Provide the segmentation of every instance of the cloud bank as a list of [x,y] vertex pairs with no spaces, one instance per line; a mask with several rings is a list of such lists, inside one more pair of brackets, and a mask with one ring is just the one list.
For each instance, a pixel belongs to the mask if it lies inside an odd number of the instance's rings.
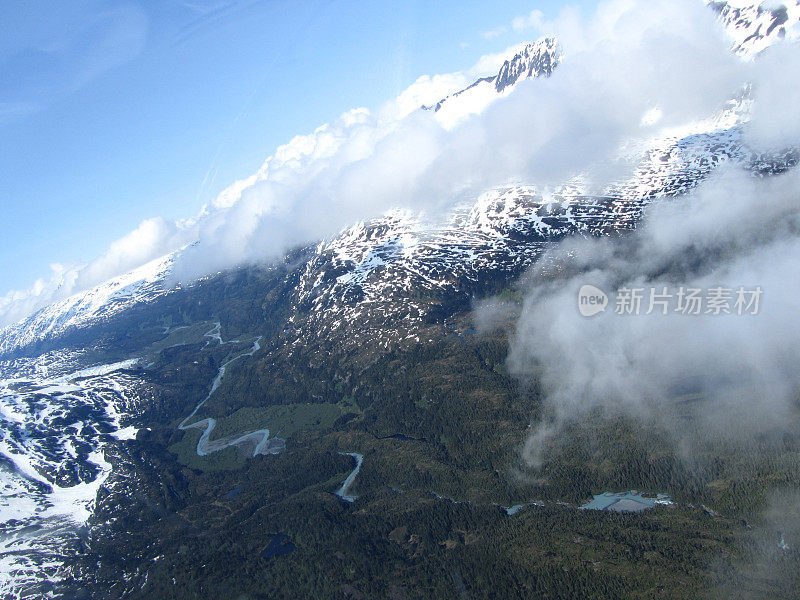
[[[480,114],[465,118],[449,129],[442,126],[433,111],[414,111],[400,119],[387,117],[387,112],[354,111],[309,136],[300,137],[277,153],[229,205],[212,213],[200,224],[199,243],[187,254],[182,266],[185,277],[230,265],[277,256],[292,245],[310,242],[335,233],[353,221],[377,216],[396,207],[439,213],[494,186],[523,181],[554,185],[593,166],[609,164],[624,142],[655,134],[652,127],[642,126],[642,115],[657,105],[661,111],[660,127],[674,126],[706,117],[743,88],[750,68],[729,53],[729,44],[710,13],[702,4],[687,2],[611,3],[587,23],[581,23],[583,44],[549,79],[522,81],[511,95],[493,101]],[[601,168],[600,180],[613,174]]]
[[[729,440],[741,440],[793,424],[800,408],[800,376],[795,367],[800,360],[800,323],[797,318],[800,272],[800,174],[794,171],[764,180],[732,169],[705,183],[689,200],[654,206],[638,231],[624,240],[587,240],[567,243],[547,255],[532,274],[509,357],[509,369],[522,379],[537,374],[547,391],[548,417],[536,425],[524,448],[528,464],[539,467],[551,439],[565,423],[584,417],[597,408],[647,421],[656,420],[681,439],[686,424],[669,416],[676,403],[688,397],[698,398],[703,432]],[[758,314],[715,314],[685,315],[671,309],[665,316],[658,307],[652,314],[616,314],[613,294],[609,310],[587,319],[579,314],[577,302],[578,288],[587,283],[611,293],[622,288],[646,290],[641,313],[646,313],[650,288],[675,292],[679,287],[704,289],[721,288],[763,289]]]
[[[194,219],[173,223],[158,219],[146,222],[86,268],[57,269],[53,278],[39,282],[26,292],[10,292],[0,302],[0,323],[6,324],[47,303],[104,281],[135,265],[196,240],[175,265],[176,275],[185,280],[238,265],[271,261],[292,247],[318,241],[357,221],[376,217],[393,208],[406,208],[436,215],[495,186],[518,182],[533,183],[542,188],[560,183],[578,173],[591,172],[598,187],[624,173],[616,159],[623,144],[656,136],[663,129],[706,118],[757,76],[757,69],[729,53],[730,42],[710,10],[696,0],[613,0],[603,3],[590,19],[582,19],[577,11],[567,10],[546,27],[559,35],[567,57],[551,78],[521,81],[512,94],[494,100],[480,112],[444,125],[433,111],[413,110],[416,103],[429,103],[471,81],[481,69],[497,69],[498,56],[488,57],[468,72],[421,78],[397,99],[374,113],[358,108],[278,149],[253,176],[232,185]],[[658,123],[641,121],[656,106],[661,111]],[[764,136],[777,136],[765,118]],[[784,91],[778,86],[771,92],[777,98]]]

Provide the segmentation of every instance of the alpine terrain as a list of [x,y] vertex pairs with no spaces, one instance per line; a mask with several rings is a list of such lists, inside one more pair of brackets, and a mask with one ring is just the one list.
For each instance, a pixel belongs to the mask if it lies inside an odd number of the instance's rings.
[[[566,242],[629,239],[652,208],[679,203],[724,171],[737,168],[756,181],[791,175],[799,159],[797,147],[751,148],[746,136],[753,106],[748,88],[705,117],[620,150],[620,176],[598,186],[587,173],[578,173],[555,188],[519,181],[465,198],[439,215],[402,207],[285,254],[281,259],[243,265],[187,281],[174,273],[191,244],[90,289],[52,303],[0,332],[0,597],[12,598],[797,598],[800,567],[800,523],[764,526],[767,514],[787,512],[768,503],[775,485],[800,486],[800,429],[743,454],[722,446],[709,447],[688,459],[657,424],[642,426],[624,414],[597,412],[565,425],[537,466],[525,461],[521,450],[535,423],[548,417],[545,387],[536,376],[521,381],[506,362],[532,271],[550,283],[565,275],[548,252]],[[570,50],[552,36],[518,47],[497,72],[418,110],[428,112],[448,128],[526,86],[545,85],[570,63]],[[757,68],[760,54],[796,35],[800,2],[766,3],[708,1],[731,40],[731,51]],[[637,489],[645,494],[615,499],[616,510],[580,510],[594,495]],[[689,393],[669,406],[690,429],[703,402]]]

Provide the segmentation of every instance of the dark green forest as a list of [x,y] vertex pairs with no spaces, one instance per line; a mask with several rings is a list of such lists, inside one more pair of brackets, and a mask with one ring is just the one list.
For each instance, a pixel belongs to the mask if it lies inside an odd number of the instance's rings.
[[[673,408],[694,440],[703,440],[687,455],[672,432],[599,409],[585,419],[569,423],[545,450],[543,466],[532,469],[520,457],[530,425],[544,414],[543,393],[535,380],[523,386],[506,372],[507,328],[479,335],[465,299],[430,298],[440,312],[421,331],[432,342],[408,344],[380,351],[366,338],[357,352],[343,352],[337,338],[291,349],[285,344],[292,265],[269,270],[245,269],[201,282],[202,293],[176,294],[136,316],[137,328],[123,339],[110,333],[107,346],[148,357],[148,367],[137,370],[144,402],[137,439],[119,444],[114,460],[129,475],[115,492],[102,492],[84,551],[73,558],[75,573],[93,582],[86,598],[520,598],[796,598],[800,576],[797,525],[800,436],[768,435],[733,446],[706,435],[692,413],[703,399],[676,398]],[[195,453],[199,430],[179,431],[176,426],[206,394],[220,365],[250,347],[262,335],[261,351],[231,364],[221,385],[197,416],[218,419],[216,437],[266,428],[286,439],[286,452],[251,457],[252,448],[230,448],[202,458]],[[676,503],[635,514],[578,510],[594,493],[629,490],[669,494]],[[343,452],[358,452],[365,458],[351,490],[358,498],[349,504],[334,494],[355,465]],[[213,344],[204,335],[218,320],[227,345]],[[164,343],[164,326],[182,326],[170,339]],[[507,290],[501,299],[513,306],[519,296]],[[520,504],[526,507],[510,516],[502,508]]]

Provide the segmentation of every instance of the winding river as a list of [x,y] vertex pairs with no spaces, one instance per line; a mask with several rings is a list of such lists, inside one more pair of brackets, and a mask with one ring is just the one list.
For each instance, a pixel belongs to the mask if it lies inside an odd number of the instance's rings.
[[[261,429],[241,435],[228,436],[212,441],[208,440],[216,425],[216,419],[210,417],[202,419],[193,423],[188,423],[194,418],[198,411],[212,396],[220,384],[226,372],[228,365],[246,356],[253,356],[260,348],[261,335],[255,340],[251,349],[238,354],[221,365],[208,394],[178,426],[178,430],[199,429],[203,430],[197,444],[196,451],[199,456],[205,456],[232,446],[254,444],[253,456],[261,454],[277,454],[285,449],[285,440],[278,438],[269,438],[270,433],[269,429]],[[217,340],[221,344],[233,343],[239,340],[223,341],[220,332],[221,325],[218,321],[214,327],[203,336]]]
[[338,454],[350,456],[354,458],[356,462],[356,466],[348,476],[339,490],[334,494],[345,502],[353,503],[357,498],[357,496],[353,495],[348,491],[358,473],[361,467],[363,460],[363,454],[342,452]]

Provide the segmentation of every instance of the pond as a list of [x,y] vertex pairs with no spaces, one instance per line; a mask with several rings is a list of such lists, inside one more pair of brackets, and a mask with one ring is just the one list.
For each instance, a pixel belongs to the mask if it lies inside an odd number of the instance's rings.
[[616,493],[612,492],[605,492],[599,495],[594,495],[593,499],[586,504],[581,506],[580,509],[589,510],[596,510],[616,512],[639,512],[651,509],[658,505],[667,505],[672,504],[671,498],[666,494],[659,494],[654,497],[650,495],[646,496],[634,490],[630,491]]
[[284,534],[276,534],[271,539],[266,548],[260,553],[261,557],[269,560],[276,556],[284,556],[293,552],[297,548]]

